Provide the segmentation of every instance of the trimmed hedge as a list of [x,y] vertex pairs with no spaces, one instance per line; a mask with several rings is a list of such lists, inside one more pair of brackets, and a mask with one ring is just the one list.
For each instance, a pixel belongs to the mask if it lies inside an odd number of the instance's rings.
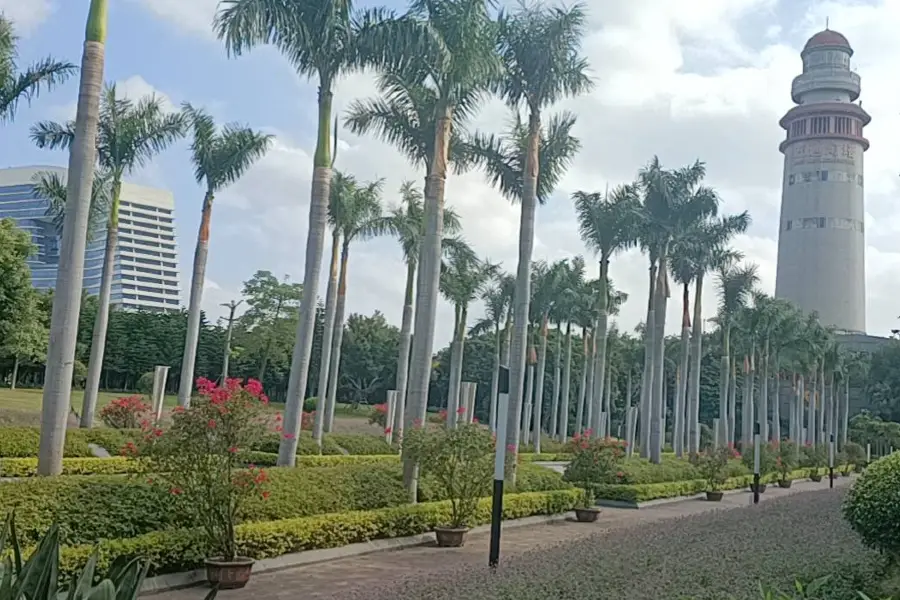
[[[141,433],[137,430],[120,430],[104,428],[95,429],[67,429],[64,450],[64,456],[74,458],[93,457],[88,444],[93,443],[106,449],[114,455],[127,442],[135,439]],[[39,427],[0,427],[0,458],[20,458],[37,457],[39,451],[40,431]]]
[[[395,538],[425,533],[450,519],[450,502],[434,502],[368,511],[363,511],[245,524],[236,527],[239,553],[257,559],[262,559],[308,550],[330,548],[382,538]],[[182,571],[200,567],[210,552],[206,538],[196,530],[183,530],[156,532],[128,539],[103,540],[97,545],[84,545],[62,548],[60,574],[70,577],[82,567],[95,547],[100,553],[99,570],[104,573],[116,556],[141,556],[151,560],[151,575]],[[572,510],[581,499],[582,490],[571,489],[548,492],[510,494],[504,498],[504,520],[538,515],[560,514]],[[480,501],[472,526],[490,522],[491,500],[486,498]]]
[[[0,485],[0,515],[16,508],[18,533],[27,542],[36,542],[53,522],[60,523],[63,544],[87,544],[102,539],[130,538],[151,532],[193,527],[191,512],[181,509],[182,496],[174,496],[140,477],[104,475],[25,479]],[[274,468],[269,471],[269,498],[248,500],[247,511],[254,521],[288,519],[321,514],[386,508],[405,504],[408,498],[402,483],[402,468],[395,456],[390,463],[379,457],[358,457],[353,463],[315,468]],[[525,492],[566,489],[571,487],[560,475],[546,468],[528,464],[520,469],[516,491]],[[444,500],[431,480],[424,476],[419,487],[419,501]],[[487,486],[483,495],[491,494]]]
[[[341,455],[346,454],[342,450],[332,439],[329,434],[324,436],[321,451],[318,445],[308,432],[304,432],[299,436],[296,454],[301,455]],[[255,450],[268,453],[278,453],[281,439],[281,435],[272,433],[266,436]]]
[[383,435],[361,434],[340,434],[332,433],[324,436],[351,455],[380,455],[397,454],[397,448],[387,443]]
[[895,452],[871,463],[861,475],[849,492],[843,507],[843,515],[855,532],[859,534],[865,544],[887,555],[894,563],[900,563],[900,505],[898,493],[900,490],[900,452]]
[[[593,492],[595,499],[637,503],[660,499],[690,496],[702,493],[707,490],[707,482],[703,479],[693,479],[695,480],[678,481],[644,484],[575,484]],[[749,486],[753,479],[752,474],[730,478],[721,486],[720,490],[733,490]],[[789,479],[793,480],[806,478],[809,474],[809,469],[802,469],[791,472]],[[763,482],[775,482],[778,478],[778,474],[771,474],[762,478]]]

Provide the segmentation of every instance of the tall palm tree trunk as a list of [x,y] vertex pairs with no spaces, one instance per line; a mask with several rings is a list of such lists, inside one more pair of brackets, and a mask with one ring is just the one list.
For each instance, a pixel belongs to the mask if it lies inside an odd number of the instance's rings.
[[[448,152],[451,129],[452,108],[444,104],[435,110],[435,151],[426,177],[424,197],[425,231],[418,263],[419,270],[409,376],[407,390],[408,409],[404,429],[410,429],[417,423],[424,423],[426,418],[428,394],[432,371],[434,332],[440,275],[444,201]],[[404,448],[404,481],[409,501],[415,504],[417,497],[418,465]]]
[[[782,438],[781,423],[781,381],[780,374],[776,371],[774,378],[774,393],[772,405],[772,441],[780,442]],[[773,360],[777,370],[778,360],[777,355]]]
[[525,408],[523,414],[523,421],[521,424],[521,436],[525,444],[528,445],[528,433],[530,429],[530,419],[531,405],[533,401],[535,378],[535,365],[529,363],[526,368],[526,382],[524,404]]
[[568,431],[570,395],[571,373],[572,344],[571,333],[571,324],[567,324],[566,331],[564,371],[561,394],[561,413],[557,435],[560,442],[567,441]]
[[97,312],[94,323],[92,335],[91,347],[80,422],[80,427],[87,428],[92,427],[99,393],[99,389],[105,350],[105,344],[109,318],[111,295],[111,289],[118,233],[118,207],[121,184],[118,180],[114,183],[113,200],[107,230]]
[[[416,267],[414,262],[409,262],[407,266],[407,273],[399,343],[397,370],[395,385],[397,392],[397,406],[395,407],[394,422],[392,426],[394,439],[398,442],[402,441],[402,435],[406,409],[406,396],[409,367],[412,325],[413,319],[415,283],[416,279]],[[492,404],[496,396],[496,388],[492,386]]]
[[[799,442],[803,442],[803,420],[804,412],[805,382],[804,377],[801,373],[797,378],[796,409],[796,435],[795,439]],[[801,443],[796,443],[796,458],[800,458],[800,449]]]
[[731,357],[729,390],[729,443],[734,447],[737,441],[736,422],[737,389],[736,372],[736,361],[735,357]]
[[612,377],[612,370],[610,365],[608,365],[606,371],[606,380],[604,388],[604,392],[605,396],[604,401],[604,409],[603,428],[605,437],[612,437],[612,431],[611,427],[612,423],[612,387],[611,383]]
[[680,344],[680,361],[676,376],[676,389],[674,410],[675,414],[675,419],[673,441],[673,449],[678,457],[683,456],[684,450],[683,440],[686,423],[684,419],[686,399],[686,386],[688,378],[691,321],[689,310],[690,304],[689,287],[687,283],[683,285],[683,299],[682,326]]
[[345,313],[349,255],[349,241],[345,239],[342,244],[336,306],[333,328],[327,400],[325,406],[324,432],[330,433],[333,429],[337,390],[340,376],[340,364],[342,353],[342,341],[344,330],[344,317]]
[[[449,383],[447,407],[448,416],[447,426],[454,429],[460,419],[460,395],[462,376],[463,359],[465,335],[466,310],[464,306],[456,306],[456,325],[453,342],[451,344],[450,379]],[[461,408],[465,408],[464,402]]]
[[767,443],[769,439],[768,402],[769,380],[769,341],[768,336],[764,341],[761,359],[762,364],[760,384],[760,399],[758,407],[758,420],[760,424],[760,438],[762,442]]
[[279,447],[278,466],[294,466],[301,427],[303,403],[308,381],[309,367],[315,328],[315,322],[318,294],[318,283],[324,249],[332,173],[331,144],[331,119],[333,95],[330,81],[320,81],[318,100],[318,131],[311,188],[311,194],[305,255],[303,290],[299,312],[299,319],[292,357],[284,418],[284,432]]
[[818,387],[819,391],[819,400],[817,404],[817,411],[816,415],[817,421],[817,430],[816,434],[820,444],[827,443],[827,438],[825,436],[825,411],[826,389],[824,363],[824,359],[821,364],[819,376],[819,383]]
[[493,356],[489,408],[490,406],[489,420],[491,431],[496,431],[496,414],[499,389],[499,372],[501,360],[501,331],[498,323],[495,323],[494,336],[494,352]]
[[657,299],[655,310],[653,341],[653,386],[651,386],[651,420],[650,461],[658,465],[661,461],[665,430],[665,379],[664,375],[665,347],[665,338],[664,331],[668,292],[667,275],[667,265],[664,252],[662,254],[657,272],[658,282],[655,290]]
[[816,397],[818,393],[817,389],[818,367],[816,367],[812,374],[810,388],[808,391],[807,425],[807,443],[814,447],[816,444],[815,421],[815,407]]
[[67,186],[67,198],[60,252],[60,258],[51,317],[48,350],[44,381],[39,450],[38,473],[41,477],[61,474],[66,422],[70,408],[72,379],[83,285],[84,259],[88,229],[91,193],[93,185],[100,98],[103,81],[108,5],[108,0],[91,0],[84,41],[79,92],[75,124],[75,136],[69,155]]
[[189,406],[193,388],[196,356],[200,330],[202,294],[204,285],[209,246],[210,225],[213,196],[212,191],[207,191],[203,201],[203,205],[194,258],[185,342],[183,354],[178,397],[178,406]]
[[316,392],[317,396],[313,435],[320,448],[322,444],[330,371],[337,298],[338,271],[341,243],[339,230],[335,229],[332,233],[332,243],[328,284],[326,292],[326,299],[318,383]]
[[699,416],[700,394],[700,379],[702,364],[702,339],[703,335],[702,304],[703,274],[701,273],[696,276],[693,313],[693,327],[690,354],[691,366],[688,374],[689,420],[687,425],[689,432],[689,452],[696,453],[700,451],[700,427]]
[[20,358],[18,354],[16,354],[14,360],[13,370],[11,376],[10,389],[15,391],[17,383],[19,367],[20,363]]
[[598,316],[597,339],[597,350],[594,383],[592,391],[593,396],[591,400],[594,406],[592,428],[594,435],[599,436],[603,434],[602,418],[604,391],[605,387],[607,362],[608,314],[605,309],[601,308]]
[[[587,378],[585,398],[586,408],[586,426],[585,428],[589,436],[597,434],[591,430],[593,421],[594,406],[593,401],[593,393],[597,355],[597,336],[592,334],[589,346],[588,355],[585,359],[585,367],[587,371]],[[595,321],[594,326],[594,333],[596,333],[597,326]]]
[[841,445],[842,449],[846,446],[848,439],[849,414],[850,392],[850,378],[846,376],[845,381],[844,400],[842,410],[840,433]]
[[647,316],[645,320],[644,341],[645,350],[641,386],[640,409],[639,413],[641,437],[640,448],[640,457],[645,458],[650,458],[650,444],[652,413],[651,405],[653,382],[653,333],[655,325],[655,299],[656,277],[656,262],[651,261],[649,272],[649,286],[647,312]]
[[511,450],[513,467],[508,475],[509,483],[515,485],[515,468],[518,451],[519,437],[522,408],[522,395],[531,287],[531,264],[534,241],[535,217],[537,198],[537,188],[539,149],[541,130],[540,113],[533,109],[529,117],[529,129],[525,160],[519,236],[519,246],[515,297],[514,295],[515,311],[513,321],[514,327],[512,343],[510,370],[511,384],[510,396],[511,402],[507,424],[507,447]]
[[543,410],[544,387],[548,339],[548,321],[545,315],[541,333],[541,343],[539,351],[536,379],[537,383],[537,388],[535,392],[534,404],[533,447],[535,453],[540,453]]
[[576,418],[575,433],[580,435],[583,431],[585,402],[587,381],[588,364],[591,359],[590,352],[590,341],[587,328],[582,328],[583,352],[584,357],[582,369],[581,380],[579,388],[578,402],[576,412]]
[[720,397],[719,408],[719,442],[723,446],[729,438],[728,425],[728,401],[730,358],[730,334],[731,328],[729,324],[726,324],[723,330],[723,351],[720,364],[720,388],[719,393]]
[[559,407],[561,387],[562,369],[562,337],[561,325],[557,322],[557,340],[555,358],[555,375],[553,387],[553,403],[549,429],[550,435],[555,435],[558,429]]

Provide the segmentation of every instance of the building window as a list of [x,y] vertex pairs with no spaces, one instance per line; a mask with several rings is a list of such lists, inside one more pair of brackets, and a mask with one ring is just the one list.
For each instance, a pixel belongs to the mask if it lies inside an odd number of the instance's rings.
[[794,185],[795,181],[795,176],[794,174],[790,174],[789,176],[788,183],[790,185]]
[[828,171],[826,170],[821,170],[823,171],[819,171],[820,179],[822,181],[828,181]]

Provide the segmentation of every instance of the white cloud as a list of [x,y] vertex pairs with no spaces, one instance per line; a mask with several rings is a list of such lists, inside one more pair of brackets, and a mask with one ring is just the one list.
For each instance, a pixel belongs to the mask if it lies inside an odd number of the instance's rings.
[[[534,258],[555,258],[585,253],[577,235],[568,194],[578,189],[597,190],[629,180],[656,153],[666,165],[679,166],[699,158],[707,160],[708,180],[723,196],[725,213],[750,209],[755,225],[734,244],[760,266],[761,286],[770,293],[774,290],[777,224],[783,159],[777,148],[784,135],[777,121],[790,106],[790,83],[801,70],[799,51],[803,43],[830,16],[831,26],[847,35],[857,52],[853,60],[862,77],[864,107],[874,116],[866,132],[873,145],[866,158],[868,254],[868,330],[879,335],[894,327],[897,315],[894,299],[900,294],[900,279],[895,277],[900,261],[894,240],[900,231],[900,212],[894,206],[899,189],[893,142],[900,137],[900,117],[893,103],[900,92],[895,66],[900,60],[900,4],[895,0],[846,0],[813,5],[762,0],[633,0],[609,3],[592,13],[592,31],[585,44],[598,86],[590,96],[563,104],[580,115],[577,132],[584,149],[561,184],[558,196],[538,210]],[[283,135],[271,153],[220,200],[246,218],[223,224],[214,236],[212,262],[216,246],[234,242],[229,230],[265,248],[257,255],[262,267],[301,278],[308,205],[311,150]],[[447,202],[462,214],[466,236],[480,252],[515,272],[519,210],[500,197],[476,172],[448,179]],[[400,320],[403,274],[399,251],[391,239],[355,245],[351,260],[349,311],[381,310],[396,323]],[[421,182],[424,174],[411,168],[394,149],[376,140],[343,134],[337,166],[365,180],[386,176],[386,197],[391,201],[404,178]],[[617,286],[632,295],[618,320],[629,330],[643,318],[647,285],[647,259],[633,252],[615,258],[611,272]],[[208,37],[216,0],[145,1],[152,13]],[[352,99],[373,94],[372,77],[355,76],[341,82],[336,92],[336,110],[342,111]],[[495,132],[506,120],[505,109],[494,101],[479,116],[474,126]],[[449,339],[453,312],[442,302],[439,314],[437,345]],[[707,317],[715,308],[715,290],[711,281],[703,297]],[[672,332],[678,325],[679,297],[671,299],[668,320]],[[313,87],[303,85],[302,89],[312,107]]]
[[13,21],[16,28],[17,34],[24,36],[28,35],[47,19],[56,7],[54,2],[50,0],[0,0],[0,12]]

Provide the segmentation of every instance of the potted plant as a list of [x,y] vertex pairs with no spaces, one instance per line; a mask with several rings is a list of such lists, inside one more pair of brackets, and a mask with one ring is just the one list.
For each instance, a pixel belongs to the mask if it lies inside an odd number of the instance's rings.
[[866,465],[866,451],[860,444],[853,442],[848,442],[843,446],[843,451],[847,465],[850,471],[855,470],[858,472],[862,471]]
[[464,543],[480,499],[489,493],[493,474],[494,454],[494,442],[490,430],[475,424],[463,424],[453,429],[441,428],[431,430],[420,426],[404,433],[404,447],[419,465],[423,476],[432,479],[441,493],[450,502],[450,515],[447,521],[434,529],[438,547],[461,547]]
[[777,482],[779,487],[786,489],[791,487],[792,481],[790,478],[791,473],[797,468],[796,449],[795,444],[790,441],[782,441],[777,447],[775,459],[778,476]]
[[814,446],[808,443],[802,449],[801,462],[802,467],[808,469],[809,479],[815,482],[821,482],[822,478],[821,469],[827,465],[827,457],[824,445]]
[[[767,488],[765,481],[766,477],[776,469],[776,455],[774,449],[771,444],[766,443],[761,445],[759,450],[760,458],[760,470],[759,468],[760,482],[758,492],[763,494]],[[753,473],[755,466],[754,445],[748,445],[742,454],[742,463]],[[755,484],[751,483],[749,489],[753,492],[757,491]]]
[[240,554],[234,528],[246,515],[247,501],[255,497],[267,498],[267,472],[252,466],[246,467],[246,453],[256,446],[266,433],[266,405],[268,401],[259,382],[251,379],[244,385],[238,379],[229,379],[222,388],[207,379],[197,379],[198,395],[187,409],[179,407],[172,412],[172,423],[166,431],[146,424],[142,446],[127,448],[141,460],[145,472],[153,473],[153,485],[162,486],[174,496],[179,510],[185,511],[204,530],[210,551],[206,564],[208,582],[218,589],[235,589],[244,587],[249,579],[254,560]]
[[594,504],[595,501],[594,496],[592,491],[585,489],[580,501],[580,505],[575,507],[576,520],[579,522],[588,523],[596,522],[602,510]]
[[724,493],[721,488],[727,480],[727,468],[729,460],[735,457],[735,453],[730,447],[721,447],[693,456],[692,461],[698,469],[706,483],[706,500],[714,502],[718,502],[722,500]]
[[625,456],[625,441],[609,438],[592,438],[587,435],[576,435],[570,443],[569,448],[573,455],[564,472],[564,479],[577,484],[609,484],[626,483],[626,474],[622,468],[622,462]]

